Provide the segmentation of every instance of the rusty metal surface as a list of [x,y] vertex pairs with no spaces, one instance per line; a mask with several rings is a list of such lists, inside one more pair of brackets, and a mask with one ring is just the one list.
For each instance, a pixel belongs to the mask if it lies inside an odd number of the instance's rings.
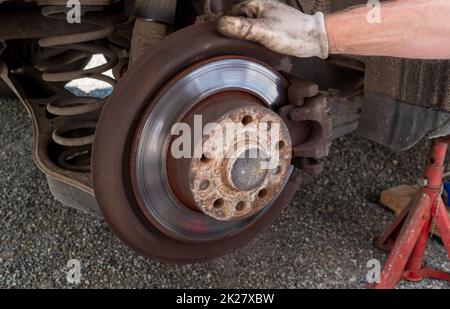
[[[190,189],[197,206],[206,214],[218,220],[238,220],[252,216],[267,206],[280,190],[285,178],[288,174],[292,151],[289,133],[285,125],[278,115],[264,107],[247,105],[242,101],[242,106],[225,113],[216,121],[217,125],[214,130],[203,142],[204,158],[191,160],[189,176]],[[272,169],[261,167],[261,164],[275,164],[268,158],[280,158]],[[230,142],[224,145],[224,134],[229,126],[233,126],[234,130],[230,135],[226,135],[225,140]],[[270,132],[277,124],[279,128],[279,134]],[[266,132],[259,131],[262,126],[266,126]],[[276,150],[275,143],[283,144]],[[267,124],[273,125],[270,129]],[[272,140],[275,136],[276,140]]]
[[[137,61],[136,65],[131,68],[120,82],[102,114],[94,145],[94,161],[93,170],[94,186],[98,202],[104,216],[113,229],[124,242],[142,254],[156,259],[168,261],[189,262],[211,258],[242,245],[250,240],[272,221],[295,191],[299,180],[296,176],[291,178],[273,206],[269,209],[249,228],[237,234],[221,240],[194,244],[180,241],[163,234],[145,219],[136,204],[130,185],[129,162],[135,155],[129,151],[132,134],[136,128],[137,115],[143,115],[143,110],[150,108],[148,102],[164,84],[181,70],[203,59],[224,55],[250,55],[273,66],[277,65],[284,57],[268,51],[253,43],[230,40],[215,33],[214,24],[204,24],[182,30],[164,39],[161,44]],[[127,109],[121,109],[123,101],[128,101]],[[184,53],[178,53],[181,47]],[[135,83],[137,77],[141,83]],[[142,83],[147,86],[142,88]],[[161,62],[167,65],[161,66]]]
[[281,108],[279,112],[289,128],[292,139],[294,162],[296,166],[308,173],[316,174],[322,170],[319,160],[328,156],[331,145],[332,137],[332,120],[328,103],[325,96],[319,93],[319,89],[317,85],[311,82],[291,78],[291,84],[288,91],[289,104]]
[[[215,93],[205,98],[196,104],[191,110],[187,111],[180,121],[187,124],[190,128],[194,128],[195,124],[195,115],[201,115],[203,124],[214,122],[224,114],[235,108],[241,107],[241,104],[258,105],[263,105],[264,103],[253,95],[246,92],[233,90],[229,90],[224,93]],[[170,151],[167,156],[167,161],[166,166],[168,181],[174,194],[178,200],[191,209],[197,211],[199,210],[191,193],[191,187],[189,181],[184,181],[190,177],[192,158],[187,158],[175,159]],[[195,66],[209,63],[211,61],[203,61]],[[169,145],[172,147],[175,137],[174,135]],[[228,57],[219,57],[216,59],[225,59]],[[192,140],[193,145],[196,140]],[[181,76],[180,74],[177,78]]]

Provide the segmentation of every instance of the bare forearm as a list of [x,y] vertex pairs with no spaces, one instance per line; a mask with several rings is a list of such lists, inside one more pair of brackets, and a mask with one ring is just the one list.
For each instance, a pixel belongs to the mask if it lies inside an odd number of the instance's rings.
[[326,17],[326,24],[331,54],[345,54],[387,56],[410,58],[435,59],[450,59],[450,0],[399,0],[381,3],[381,23],[369,23],[367,16],[370,10],[366,6],[331,15]]

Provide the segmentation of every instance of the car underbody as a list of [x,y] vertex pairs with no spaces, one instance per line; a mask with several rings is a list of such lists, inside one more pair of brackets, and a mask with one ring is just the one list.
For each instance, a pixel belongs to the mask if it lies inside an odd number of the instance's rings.
[[[239,0],[163,0],[144,1],[81,0],[81,23],[68,23],[66,1],[54,0],[18,1],[0,0],[0,73],[2,94],[19,98],[31,115],[34,131],[34,158],[38,167],[46,174],[51,192],[63,204],[104,217],[115,233],[128,245],[143,255],[159,260],[186,263],[212,258],[245,244],[271,222],[288,203],[300,184],[302,173],[319,174],[333,140],[353,132],[392,149],[402,151],[410,148],[425,138],[450,134],[450,61],[430,61],[380,57],[332,56],[328,59],[298,59],[274,53],[257,44],[222,37],[215,30],[215,20]],[[166,151],[174,141],[171,126],[181,120],[192,125],[195,113],[208,121],[221,124],[226,119],[238,124],[243,136],[249,132],[249,123],[262,123],[261,119],[269,117],[272,124],[279,124],[282,132],[278,147],[282,160],[275,170],[258,178],[251,164],[240,165],[239,156],[251,148],[247,145],[231,154],[232,162],[211,157],[178,160]],[[75,94],[66,87],[67,83],[81,78],[91,78],[111,85],[113,93],[103,98]],[[319,11],[331,13],[366,1],[291,0],[284,2],[308,13]],[[93,56],[99,54],[105,57],[105,64],[92,68],[85,67]],[[216,141],[211,134],[202,144]],[[235,178],[242,172],[246,177]],[[102,74],[111,70],[112,76]]]

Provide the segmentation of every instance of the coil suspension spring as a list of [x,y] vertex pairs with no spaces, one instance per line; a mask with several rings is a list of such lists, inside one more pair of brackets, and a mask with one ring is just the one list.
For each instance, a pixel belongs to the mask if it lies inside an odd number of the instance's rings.
[[[63,87],[69,82],[76,79],[89,78],[105,82],[114,87],[116,83],[115,79],[102,74],[116,66],[119,60],[117,55],[109,46],[107,40],[115,32],[115,25],[106,25],[99,22],[99,18],[89,18],[88,13],[102,11],[104,7],[100,5],[83,5],[81,15],[84,23],[92,25],[95,30],[74,34],[48,37],[39,40],[39,45],[43,48],[50,48],[64,52],[65,57],[59,56],[59,61],[52,59],[45,64],[41,64],[38,69],[42,71],[42,79],[53,84]],[[63,149],[57,159],[58,166],[67,170],[78,172],[90,172],[90,163],[91,151],[98,115],[94,120],[84,121],[79,119],[80,115],[99,113],[107,98],[100,98],[89,96],[77,96],[65,90],[65,96],[59,96],[47,105],[47,112],[56,117],[65,117],[63,124],[55,129],[52,134],[52,140]],[[74,68],[69,65],[83,58],[89,58],[97,54],[102,54],[107,62],[94,68]],[[62,5],[49,5],[41,8],[41,13],[48,18],[65,19],[67,8]],[[64,59],[69,57],[71,60]]]

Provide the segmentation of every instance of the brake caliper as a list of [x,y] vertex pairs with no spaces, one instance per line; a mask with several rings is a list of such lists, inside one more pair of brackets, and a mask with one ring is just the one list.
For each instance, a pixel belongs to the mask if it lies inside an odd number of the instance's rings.
[[287,125],[291,136],[293,148],[293,165],[309,174],[318,174],[324,169],[320,160],[328,156],[330,150],[332,137],[332,124],[328,106],[326,96],[319,94],[319,88],[317,84],[307,81],[291,79],[288,91],[288,98],[289,104],[281,107],[279,113]]

